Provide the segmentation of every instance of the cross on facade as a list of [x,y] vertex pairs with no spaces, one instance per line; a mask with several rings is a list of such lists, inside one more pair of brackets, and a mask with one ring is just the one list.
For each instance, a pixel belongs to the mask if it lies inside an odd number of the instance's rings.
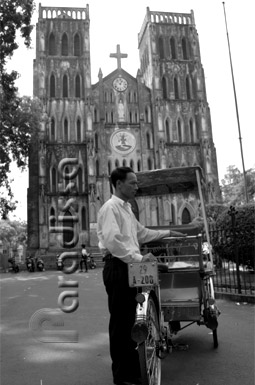
[[117,47],[117,51],[116,53],[112,53],[111,52],[110,57],[116,58],[117,60],[118,69],[121,69],[121,58],[126,58],[129,56],[126,54],[122,54],[120,51],[120,46],[118,43]]

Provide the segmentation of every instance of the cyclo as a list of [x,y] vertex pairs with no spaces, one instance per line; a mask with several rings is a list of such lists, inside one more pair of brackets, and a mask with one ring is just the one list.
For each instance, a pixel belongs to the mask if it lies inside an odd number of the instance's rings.
[[[203,242],[200,226],[190,224],[169,227],[188,235],[182,238],[169,237],[156,242],[152,242],[141,246],[141,254],[151,252],[156,258],[156,262],[130,263],[128,267],[129,271],[129,287],[137,287],[137,294],[136,299],[137,303],[135,324],[132,329],[132,338],[137,344],[141,369],[142,385],[161,385],[161,359],[174,348],[173,335],[192,324],[204,325],[212,330],[214,348],[218,346],[217,332],[219,311],[216,304],[212,278],[214,274],[212,252],[209,246],[209,261],[204,261],[202,248]],[[165,210],[164,205],[171,193],[177,195],[184,192],[188,197],[189,193],[196,194],[199,202],[207,244],[210,245],[208,226],[205,211],[202,171],[200,167],[183,167],[137,173],[138,184],[139,188],[135,202],[131,202],[134,212],[138,212],[139,200],[141,200],[143,209],[148,211],[152,207],[157,207],[157,213],[160,214],[160,205]],[[153,228],[167,228],[159,223],[157,226],[146,226]]]

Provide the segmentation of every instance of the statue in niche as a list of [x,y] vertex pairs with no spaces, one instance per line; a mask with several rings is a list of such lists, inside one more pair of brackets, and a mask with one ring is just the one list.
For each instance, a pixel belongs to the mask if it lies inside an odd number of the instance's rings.
[[118,121],[123,122],[125,121],[125,116],[124,105],[122,99],[120,99],[118,105]]

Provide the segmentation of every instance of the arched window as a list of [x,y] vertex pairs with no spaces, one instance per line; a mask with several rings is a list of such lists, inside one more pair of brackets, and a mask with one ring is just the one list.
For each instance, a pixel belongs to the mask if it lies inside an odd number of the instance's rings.
[[50,97],[54,97],[53,98],[55,97],[55,77],[53,73],[50,78]]
[[68,142],[69,137],[68,122],[66,118],[64,121],[64,142]]
[[81,91],[80,82],[81,84],[80,80],[80,76],[77,74],[75,78],[75,97],[80,98],[81,96]]
[[63,78],[63,97],[68,97],[68,82],[67,75],[64,75]]
[[173,37],[170,38],[170,43],[171,55],[172,59],[177,59],[176,52],[175,38]]
[[81,142],[81,122],[79,118],[78,117],[76,125],[77,133],[77,142],[81,143],[79,142]]
[[122,166],[124,167],[128,166],[127,165],[126,159],[123,159]]
[[50,227],[55,227],[56,223],[55,211],[53,207],[51,207],[50,212]]
[[112,110],[111,113],[111,123],[114,123],[114,114]]
[[170,224],[176,224],[176,220],[175,207],[172,203],[171,205],[171,214],[172,220]]
[[81,214],[82,230],[87,230],[87,224],[86,226],[87,222],[86,215],[86,211],[85,207],[82,207]]
[[148,131],[146,135],[147,149],[150,149],[150,135]]
[[98,143],[98,135],[99,134],[95,133],[95,151],[97,152],[99,148]]
[[175,99],[179,99],[179,89],[178,84],[178,80],[175,76],[174,81],[174,91]]
[[183,141],[182,134],[181,122],[179,118],[178,118],[177,122],[178,136],[179,142],[182,142]]
[[56,193],[57,178],[56,169],[53,167],[51,171],[51,189],[52,193]]
[[99,160],[96,160],[96,176],[99,176],[100,173]]
[[133,160],[130,160],[130,167],[133,171],[134,169],[134,164]]
[[64,248],[73,248],[74,246],[74,241],[73,243],[74,235],[74,223],[73,218],[70,212],[71,211],[66,211],[64,215],[63,222],[63,240]]
[[189,224],[191,221],[191,216],[189,210],[186,208],[185,207],[182,213],[182,224]]
[[191,98],[191,94],[190,83],[190,79],[188,75],[186,78],[186,91],[187,99],[190,100]]
[[119,162],[117,158],[115,161],[115,168],[119,167]]
[[148,115],[148,109],[149,108],[145,107],[145,123],[148,123],[149,122]]
[[167,82],[165,77],[163,77],[162,80],[162,87],[163,95],[163,99],[167,99]]
[[188,51],[187,42],[185,37],[183,37],[182,40],[182,46],[183,58],[184,60],[188,60],[189,56],[188,58]]
[[189,124],[190,138],[190,142],[193,143],[194,141],[194,134],[193,121],[194,120],[190,119]]
[[159,55],[160,59],[164,59],[164,42],[162,37],[159,37],[158,43],[159,45]]
[[166,133],[166,141],[168,144],[171,140],[170,135],[170,130],[168,118],[165,123]]
[[51,119],[50,132],[50,141],[55,141],[55,119],[53,118]]
[[64,56],[68,56],[68,38],[66,33],[64,33],[62,37],[61,48],[61,55]]
[[74,37],[74,56],[80,56],[81,52],[80,41],[80,37],[78,33],[76,33]]
[[55,36],[52,32],[49,37],[49,55],[56,55],[56,51]]
[[110,177],[110,175],[112,171],[111,161],[109,159],[108,164],[108,174]]
[[148,158],[147,162],[148,166],[148,170],[152,170],[152,162],[150,158]]
[[132,123],[132,112],[130,110],[129,117],[129,122]]
[[79,193],[82,193],[83,189],[83,182],[82,173],[82,169],[83,168],[79,167],[78,174],[78,189]]
[[141,171],[141,162],[142,161],[138,160],[137,165],[137,170],[138,172]]

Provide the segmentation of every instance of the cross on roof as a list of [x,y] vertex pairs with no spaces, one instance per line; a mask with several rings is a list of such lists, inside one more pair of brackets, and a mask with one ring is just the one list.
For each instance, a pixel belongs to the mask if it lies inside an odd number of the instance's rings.
[[117,51],[116,53],[112,53],[111,52],[110,57],[116,58],[117,60],[118,69],[121,69],[121,58],[126,58],[129,56],[126,54],[122,54],[120,51],[120,46],[118,43],[117,47]]

